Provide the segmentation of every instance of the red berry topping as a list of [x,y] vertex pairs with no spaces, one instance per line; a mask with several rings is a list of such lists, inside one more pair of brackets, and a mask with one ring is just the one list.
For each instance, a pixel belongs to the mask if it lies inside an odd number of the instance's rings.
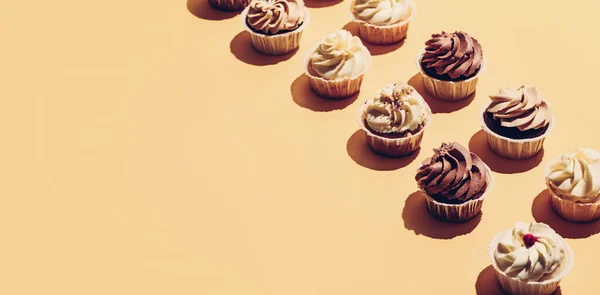
[[523,235],[523,240],[526,247],[529,248],[533,246],[538,240],[538,238],[532,234],[530,233]]

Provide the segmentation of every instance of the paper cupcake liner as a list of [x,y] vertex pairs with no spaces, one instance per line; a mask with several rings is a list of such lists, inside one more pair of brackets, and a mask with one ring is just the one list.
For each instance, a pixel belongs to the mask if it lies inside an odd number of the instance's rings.
[[426,128],[430,125],[432,118],[430,109],[424,126],[415,134],[401,138],[385,138],[372,133],[366,126],[365,124],[367,104],[364,104],[360,110],[358,118],[358,123],[361,129],[365,131],[367,144],[375,153],[388,157],[400,157],[408,155],[419,149]]
[[[410,1],[409,6],[408,16],[406,19],[394,24],[381,26],[371,24],[365,21],[356,18],[353,13],[353,22],[357,23],[359,28],[360,37],[364,40],[369,43],[380,45],[387,45],[397,43],[406,38],[410,22],[416,13],[416,5],[414,1]],[[355,1],[353,1],[351,7],[351,12],[355,11],[354,10]]]
[[483,73],[487,64],[486,59],[484,56],[480,69],[476,75],[466,80],[457,82],[440,80],[429,76],[424,70],[421,65],[421,60],[425,51],[423,49],[416,59],[416,63],[423,79],[424,86],[427,91],[428,92],[439,100],[448,101],[455,101],[465,99],[475,92],[479,76]]
[[554,293],[559,286],[560,282],[571,270],[574,264],[574,255],[571,248],[561,236],[561,241],[565,249],[565,258],[557,270],[555,270],[555,275],[551,278],[541,282],[530,282],[511,277],[507,275],[499,269],[494,255],[501,236],[512,229],[508,229],[495,236],[488,247],[488,255],[502,289],[507,292],[514,295],[549,295]]
[[208,1],[210,6],[216,9],[227,11],[240,11],[247,7],[249,5],[250,1],[251,0],[210,0]]
[[551,200],[551,206],[556,213],[565,219],[575,222],[591,222],[600,219],[600,202],[590,203],[579,203],[565,199],[557,192],[555,187],[548,181],[546,181],[547,187],[552,197]]
[[249,26],[247,20],[247,15],[250,7],[246,7],[241,15],[241,19],[246,30],[250,35],[252,45],[256,51],[266,55],[281,55],[289,53],[299,48],[303,31],[310,22],[310,15],[308,9],[304,6],[304,13],[305,17],[303,23],[295,30],[286,33],[273,35],[267,35],[255,32]]
[[462,204],[448,204],[439,202],[431,197],[422,189],[422,192],[426,195],[427,206],[431,214],[441,220],[451,222],[462,222],[467,221],[475,217],[480,213],[484,200],[491,189],[493,185],[493,177],[490,168],[486,165],[488,179],[487,180],[487,188],[483,195],[479,198],[474,200],[470,200]]
[[359,92],[365,73],[371,65],[371,56],[369,55],[364,71],[355,77],[348,77],[331,80],[325,79],[319,76],[311,70],[310,57],[320,44],[318,43],[309,51],[304,60],[305,70],[305,75],[308,77],[310,86],[315,93],[321,97],[335,99],[346,98]]
[[555,118],[553,117],[550,122],[549,127],[543,135],[529,139],[511,139],[497,134],[490,129],[485,122],[484,117],[486,111],[491,102],[486,104],[482,110],[480,118],[482,127],[487,136],[487,140],[491,150],[500,156],[509,159],[524,159],[532,157],[541,151],[546,137],[550,134],[554,126]]

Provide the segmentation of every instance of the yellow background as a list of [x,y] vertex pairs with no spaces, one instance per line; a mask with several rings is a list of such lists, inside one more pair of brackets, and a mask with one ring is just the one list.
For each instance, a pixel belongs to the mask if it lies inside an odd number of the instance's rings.
[[[487,243],[497,233],[519,221],[545,220],[567,239],[575,253],[575,267],[562,283],[561,294],[598,294],[600,223],[573,225],[560,220],[550,211],[542,177],[543,165],[555,156],[579,146],[600,149],[597,86],[600,73],[598,1],[577,1],[573,6],[560,1],[422,0],[403,46],[369,47],[374,55],[359,96],[344,101],[326,101],[312,95],[302,74],[304,52],[327,33],[345,26],[349,22],[348,2],[307,0],[312,19],[304,34],[299,52],[282,57],[264,57],[252,51],[238,14],[212,11],[204,0],[132,1],[31,1],[3,0],[0,4],[1,53],[0,58],[0,133],[3,139],[0,157],[0,294],[324,294],[499,294],[486,254]],[[356,122],[359,106],[385,84],[399,80],[409,81],[420,90],[414,59],[431,33],[463,29],[480,41],[488,62],[475,98],[457,105],[428,100],[436,113],[418,153],[406,159],[388,160],[370,153]],[[481,217],[461,225],[442,223],[429,216],[416,190],[415,169],[443,141],[458,141],[480,155],[494,171],[495,184],[485,203]],[[523,162],[504,161],[490,153],[479,130],[478,114],[488,95],[505,86],[518,86],[525,83],[537,86],[551,102],[558,122],[541,155]]]

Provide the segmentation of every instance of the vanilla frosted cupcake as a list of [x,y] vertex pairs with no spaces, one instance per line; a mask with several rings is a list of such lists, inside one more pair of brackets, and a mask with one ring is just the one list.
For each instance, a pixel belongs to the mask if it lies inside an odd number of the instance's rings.
[[547,295],[554,293],[558,287],[561,280],[572,268],[574,261],[572,250],[563,238],[547,225],[542,223],[531,223],[517,222],[513,229],[508,229],[497,235],[490,244],[488,252],[492,264],[502,288],[510,294]]
[[271,55],[282,55],[293,51],[299,47],[302,34],[303,31],[310,21],[310,15],[302,0],[253,0],[250,4],[243,12],[241,16],[243,22],[246,29],[250,34],[253,47],[258,51],[264,54]]
[[354,22],[358,24],[361,37],[369,43],[378,44],[391,44],[399,42],[406,37],[410,21],[416,12],[416,4],[411,0],[352,0],[351,11],[354,17]]
[[395,83],[386,85],[374,98],[367,101],[360,110],[358,122],[360,126],[366,133],[367,143],[372,150],[381,155],[395,157],[407,155],[418,149],[422,140],[424,130],[431,121],[431,110],[420,94],[411,86],[403,82],[397,82]]
[[342,98],[350,96],[359,91],[366,71],[371,66],[371,54],[358,37],[352,36],[347,30],[339,30],[325,36],[308,55],[305,62],[305,74],[308,76],[311,88],[320,96],[328,98]]
[[482,47],[477,40],[461,30],[451,33],[443,32],[440,34],[433,34],[430,40],[425,43],[426,47],[417,57],[417,64],[423,78],[424,86],[427,91],[438,99],[453,101],[464,99],[475,93],[478,79],[485,67],[486,63],[483,53]]
[[500,156],[511,159],[519,159],[528,158],[535,155],[542,149],[545,138],[550,132],[553,126],[554,120],[550,106],[537,88],[532,86],[520,86],[522,87],[501,89],[498,94],[490,96],[491,102],[486,105],[481,118],[482,126],[487,135],[488,142],[491,149]]
[[579,222],[589,222],[600,218],[600,153],[592,149],[580,149],[571,153],[563,154],[549,163],[545,172],[548,189],[552,195],[552,206],[557,213],[566,219]]
[[442,143],[441,147],[434,150],[434,155],[423,162],[415,178],[419,187],[426,196],[428,208],[431,214],[445,221],[460,222],[472,219],[480,213],[483,202],[493,183],[492,174],[489,168],[478,156],[469,152],[464,146],[455,143]]

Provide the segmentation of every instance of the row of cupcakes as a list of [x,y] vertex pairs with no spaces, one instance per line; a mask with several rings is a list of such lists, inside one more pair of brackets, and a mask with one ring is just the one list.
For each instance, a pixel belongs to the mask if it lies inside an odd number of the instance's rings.
[[[520,159],[532,157],[541,150],[546,137],[550,134],[555,120],[549,104],[536,87],[530,86],[522,86],[517,88],[508,88],[502,89],[496,94],[490,96],[490,101],[485,104],[480,116],[481,125],[487,136],[487,141],[491,149],[500,156],[510,159]],[[384,86],[373,99],[367,100],[360,110],[358,122],[360,127],[366,132],[367,142],[370,148],[377,153],[389,157],[398,157],[408,155],[419,148],[426,129],[432,121],[432,112],[423,97],[411,86],[401,81]]]
[[[428,92],[442,100],[458,100],[466,98],[475,92],[479,75],[484,71],[486,63],[481,46],[477,40],[464,32],[433,34],[431,39],[426,42],[424,50],[418,55],[416,61],[423,78],[424,85]],[[340,30],[325,36],[309,51],[305,60],[305,73],[310,78],[311,86],[316,93],[325,98],[342,98],[350,96],[359,91],[364,75],[371,63],[371,54],[359,38],[344,30]],[[299,46],[302,33],[310,21],[310,15],[302,0],[253,0],[242,13],[241,17],[243,24],[250,35],[253,47],[259,52],[270,55],[285,54],[296,50]],[[369,43],[386,44],[398,42],[405,38],[409,23],[416,10],[416,5],[410,0],[383,1],[379,0],[354,0],[351,5],[354,22],[358,24],[360,36]]]
[[[241,0],[209,0],[212,6],[226,10],[240,10],[245,7],[241,15],[241,19],[246,30],[250,34],[253,47],[259,52],[268,55],[280,55],[292,52],[299,47],[303,31],[308,25],[310,21],[310,13],[304,4],[303,0],[256,0],[233,3]],[[366,42],[382,45],[398,43],[406,38],[410,22],[416,12],[416,4],[411,0],[396,0],[392,1],[372,0],[354,0],[351,4],[351,11],[354,23],[358,25],[360,35]]]

